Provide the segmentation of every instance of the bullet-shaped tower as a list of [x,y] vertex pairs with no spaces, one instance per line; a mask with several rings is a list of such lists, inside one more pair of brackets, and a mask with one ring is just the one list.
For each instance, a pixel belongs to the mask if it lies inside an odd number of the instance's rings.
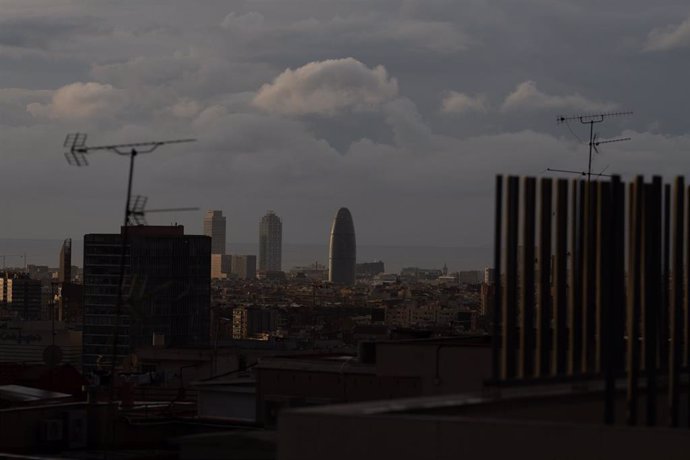
[[356,250],[356,241],[353,220],[350,211],[346,208],[340,208],[333,222],[331,233],[329,251],[329,281],[334,283],[350,285],[354,284],[355,278]]

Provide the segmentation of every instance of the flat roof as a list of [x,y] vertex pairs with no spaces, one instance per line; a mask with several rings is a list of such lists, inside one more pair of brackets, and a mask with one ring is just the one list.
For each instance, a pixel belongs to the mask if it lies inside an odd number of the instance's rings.
[[31,402],[45,400],[71,398],[72,396],[68,394],[44,390],[20,385],[2,385],[0,388],[0,400],[19,402]]

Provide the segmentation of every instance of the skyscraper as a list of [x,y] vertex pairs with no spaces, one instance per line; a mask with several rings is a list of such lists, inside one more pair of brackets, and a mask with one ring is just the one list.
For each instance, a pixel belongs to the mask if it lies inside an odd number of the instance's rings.
[[242,280],[250,280],[256,278],[256,255],[232,255],[231,269],[232,275],[233,275]]
[[[128,256],[126,260],[124,293],[126,301],[119,320],[117,359],[126,356],[138,347],[152,344],[153,336],[164,337],[165,344],[175,347],[207,344],[209,339],[211,242],[207,236],[185,235],[183,226],[138,226],[129,228]],[[112,354],[122,239],[121,234],[87,234],[84,238],[84,313],[83,336],[83,366],[86,371],[94,370],[98,361],[110,363]]]
[[354,284],[355,278],[356,256],[356,244],[353,220],[350,211],[346,208],[340,208],[333,222],[330,239],[329,256],[329,282],[350,285]]
[[3,272],[0,275],[0,316],[8,316],[28,321],[41,319],[41,280],[31,279],[27,273]]
[[226,250],[226,218],[222,215],[222,211],[218,210],[208,210],[204,219],[204,235],[211,237],[212,241],[211,254],[225,254]]
[[71,252],[72,242],[71,238],[67,238],[69,239],[64,240],[63,244],[61,248],[59,262],[59,268],[58,281],[61,283],[71,283],[72,276],[71,273]]
[[260,223],[259,244],[260,248],[259,255],[259,270],[263,272],[272,271],[281,271],[282,267],[282,223],[280,218],[272,211],[268,211],[266,215],[262,218]]

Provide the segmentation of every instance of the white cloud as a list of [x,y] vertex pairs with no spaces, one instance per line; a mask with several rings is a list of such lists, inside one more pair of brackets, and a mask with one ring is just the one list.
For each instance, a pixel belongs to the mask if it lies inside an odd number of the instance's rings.
[[502,111],[525,110],[544,110],[567,109],[589,111],[603,111],[615,109],[616,104],[608,102],[595,101],[584,97],[578,94],[566,95],[567,96],[550,95],[540,91],[537,87],[535,81],[526,81],[519,84],[513,92],[507,96],[502,105]]
[[449,91],[442,100],[441,111],[445,113],[462,113],[475,112],[486,113],[489,109],[488,103],[485,96],[480,94],[473,96],[453,91]]
[[36,102],[28,104],[25,109],[35,117],[45,117],[53,119],[80,119],[98,117],[104,117],[115,114],[126,105],[126,97],[125,92],[110,85],[93,82],[83,83],[77,82],[62,87],[55,91],[49,103],[42,103]]
[[398,95],[398,84],[394,78],[389,78],[386,70],[382,65],[370,69],[354,58],[346,58],[313,62],[307,64],[295,70],[287,69],[270,84],[266,84],[261,87],[253,101],[255,106],[268,112],[284,114],[314,114],[331,115],[344,110],[372,110]]
[[690,17],[678,25],[670,25],[666,27],[652,30],[649,34],[644,49],[646,51],[665,51],[677,48],[681,48],[690,47]]

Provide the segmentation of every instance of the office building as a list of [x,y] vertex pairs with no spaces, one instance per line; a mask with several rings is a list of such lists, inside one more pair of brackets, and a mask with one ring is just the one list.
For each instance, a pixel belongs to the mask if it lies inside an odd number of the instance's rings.
[[[211,239],[205,236],[185,235],[183,226],[138,226],[128,228],[129,238],[128,257],[125,264],[124,302],[117,331],[117,360],[128,355],[135,347],[151,344],[154,336],[169,346],[207,345],[209,338]],[[85,371],[94,370],[98,363],[109,365],[111,361],[116,318],[122,234],[89,234],[84,236],[84,296],[83,363]]]
[[232,330],[232,337],[237,340],[246,339],[253,339],[265,337],[277,329],[277,320],[278,316],[276,311],[272,309],[256,307],[238,307],[233,309]]
[[212,254],[226,254],[226,218],[222,215],[222,211],[218,210],[208,210],[204,219],[204,235],[211,237],[211,242],[212,246],[211,251]]
[[40,280],[31,279],[28,274],[23,273],[5,272],[0,275],[0,307],[3,311],[0,312],[0,316],[19,319],[27,321],[41,319],[42,301],[41,303],[42,293],[41,284]]
[[224,254],[211,254],[211,279],[223,279],[228,278],[232,270],[231,266],[232,256]]
[[358,276],[368,277],[372,277],[385,272],[384,262],[380,261],[373,262],[361,263],[356,264],[356,272]]
[[256,278],[256,255],[232,255],[232,264],[231,271],[232,275],[240,279],[248,280]]
[[57,289],[56,295],[54,300],[57,310],[47,315],[46,319],[55,319],[72,324],[79,324],[82,322],[83,310],[83,285],[73,283],[73,276],[71,255],[72,245],[72,240],[68,238],[64,240],[59,257],[59,267]]
[[282,271],[282,223],[280,218],[272,211],[268,211],[266,215],[261,219],[259,237],[259,270],[263,272],[278,271]]
[[356,244],[353,220],[350,211],[346,208],[340,208],[333,222],[331,233],[329,251],[329,282],[350,285],[354,284],[355,278],[356,256]]
[[64,240],[63,244],[61,247],[59,259],[59,266],[58,281],[61,283],[70,283],[72,279],[71,272],[71,254],[72,240],[69,238]]

